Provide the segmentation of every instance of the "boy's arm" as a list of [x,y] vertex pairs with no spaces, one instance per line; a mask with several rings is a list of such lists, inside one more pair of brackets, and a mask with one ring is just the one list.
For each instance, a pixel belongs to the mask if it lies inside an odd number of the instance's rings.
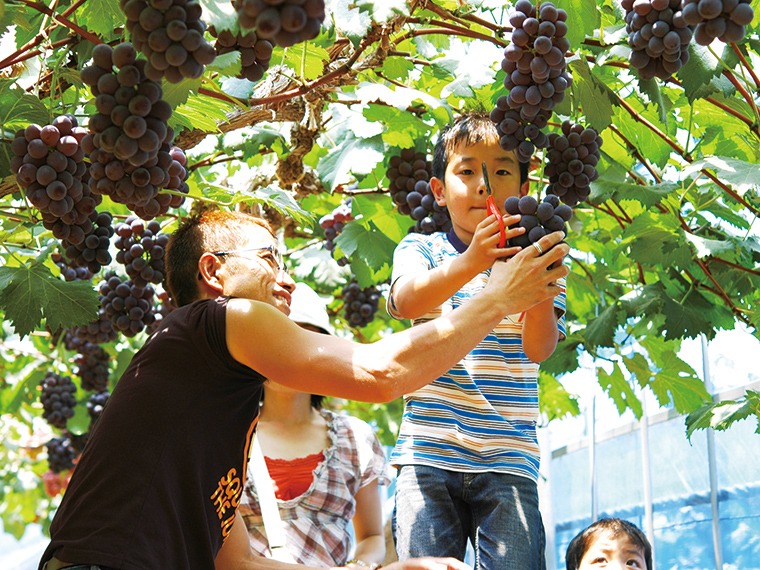
[[[499,237],[499,227],[497,219],[493,216],[488,216],[477,228],[471,243],[465,252],[443,265],[418,273],[403,275],[394,282],[390,292],[392,316],[403,319],[416,319],[428,313],[456,294],[462,287],[477,275],[491,267],[496,259],[514,255],[520,251],[520,247],[498,248]],[[507,231],[506,238],[510,239],[526,231],[516,225]],[[505,225],[516,224],[520,216],[508,216],[504,218]]]
[[522,333],[523,350],[528,358],[535,363],[539,363],[551,356],[555,349],[559,338],[557,323],[557,317],[554,305],[554,299],[549,299],[528,310],[525,314]]

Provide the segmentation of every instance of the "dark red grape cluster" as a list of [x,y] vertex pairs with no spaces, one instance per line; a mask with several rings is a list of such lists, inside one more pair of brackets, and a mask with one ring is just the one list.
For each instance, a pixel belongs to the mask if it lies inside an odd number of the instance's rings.
[[109,250],[110,240],[114,232],[112,225],[112,214],[106,211],[100,213],[93,211],[89,216],[92,226],[92,230],[81,243],[75,244],[66,239],[62,240],[61,244],[65,251],[66,257],[72,265],[78,268],[86,268],[91,275],[97,274],[101,268],[110,264],[112,260]]
[[41,389],[40,400],[43,406],[43,412],[42,417],[53,427],[61,429],[65,428],[68,419],[74,416],[74,408],[77,402],[74,395],[76,391],[76,386],[68,376],[62,376],[52,372],[48,372],[40,384]]
[[202,8],[200,3],[192,0],[119,0],[127,19],[126,28],[132,35],[132,40],[135,48],[148,59],[143,71],[149,79],[159,82],[164,78],[171,83],[178,83],[185,78],[198,79],[203,73],[204,67],[214,61],[216,54],[215,49],[204,39],[205,23],[201,20]]
[[661,79],[668,79],[682,67],[689,59],[688,47],[693,35],[693,29],[685,20],[681,11],[681,0],[622,0],[622,6],[625,11],[626,31],[628,35],[628,43],[632,50],[629,63],[639,70],[638,74],[643,79],[651,79],[656,76]]
[[86,267],[79,267],[72,263],[67,261],[64,255],[57,252],[51,253],[51,259],[61,271],[61,275],[65,281],[69,282],[73,281],[90,280],[93,275]]
[[141,332],[154,321],[153,307],[152,303],[154,292],[153,287],[149,285],[142,287],[136,286],[132,280],[123,280],[114,274],[110,274],[99,286],[99,300],[108,317],[115,329],[130,338]]
[[118,335],[103,308],[101,307],[98,312],[98,317],[86,326],[78,326],[73,328],[65,338],[66,348],[69,350],[80,353],[86,353],[96,349],[97,345],[117,340]]
[[254,30],[258,38],[269,40],[279,46],[284,47],[289,47],[297,43],[317,38],[325,17],[325,0],[233,0],[233,4],[237,10],[240,27],[247,30]]
[[[187,168],[187,159],[183,150],[178,147],[165,143],[159,153],[159,165],[168,163],[163,183],[159,183],[159,186],[154,188],[154,197],[144,204],[135,206],[132,211],[146,221],[163,215],[171,208],[179,208],[184,202],[185,198],[177,193],[189,194],[189,187],[186,182],[189,176],[189,172]],[[159,193],[159,187],[176,193]],[[145,186],[152,186],[154,178],[152,171],[150,182]],[[168,183],[166,176],[168,174]]]
[[598,178],[598,172],[596,166],[600,158],[599,150],[603,143],[602,137],[591,127],[585,128],[581,125],[570,121],[564,121],[561,127],[562,133],[550,133],[549,138],[550,145],[547,155],[547,164],[543,173],[550,178],[547,193],[557,195],[563,203],[574,206],[587,198],[590,192],[590,183]]
[[[346,224],[354,219],[351,210],[351,201],[350,197],[347,201],[337,207],[330,213],[322,217],[319,222],[320,226],[324,231],[324,248],[331,252],[335,259],[335,245],[334,240],[342,231]],[[350,263],[349,259],[345,257],[336,258],[336,261],[340,266],[344,266]]]
[[725,43],[735,43],[740,41],[744,38],[746,31],[745,27],[754,20],[754,11],[751,5],[751,0],[683,0],[682,9],[683,20],[690,26],[695,26],[694,39],[699,45],[709,45],[716,38]]
[[528,162],[537,148],[545,148],[548,141],[547,136],[542,130],[546,125],[555,105],[564,99],[564,93],[573,80],[566,67],[565,54],[569,48],[569,42],[565,36],[568,31],[566,10],[556,8],[552,2],[543,2],[538,10],[529,0],[518,0],[510,17],[510,23],[513,27],[511,44],[505,48],[502,68],[507,74],[503,84],[509,91],[509,95],[498,99],[495,108],[491,113],[491,119],[497,124],[503,149],[516,151],[519,162]]
[[513,196],[507,199],[504,205],[505,211],[513,215],[520,214],[521,218],[517,225],[526,229],[526,232],[510,240],[512,244],[522,247],[527,247],[549,233],[562,230],[567,234],[566,223],[573,217],[572,209],[567,204],[560,204],[559,198],[552,194],[547,194],[542,202],[538,202],[533,196],[524,196],[520,198]]
[[237,78],[243,78],[255,83],[263,78],[264,73],[268,70],[274,47],[271,41],[258,37],[256,32],[252,31],[244,34],[240,31],[236,36],[228,30],[222,30],[218,35],[212,25],[209,30],[212,36],[217,37],[215,44],[216,55],[221,55],[235,51],[240,52],[241,71]]
[[78,453],[73,446],[70,438],[65,436],[63,437],[50,439],[46,444],[49,468],[52,472],[56,474],[74,467]]
[[11,148],[14,155],[11,161],[11,169],[30,203],[40,211],[44,227],[52,232],[56,239],[68,239],[73,243],[81,243],[91,228],[91,221],[87,218],[101,201],[100,196],[93,196],[83,182],[86,171],[84,160],[85,153],[80,144],[87,132],[79,126],[74,115],[62,115],[54,119],[52,124],[43,126],[32,124],[16,133]]
[[344,305],[344,315],[349,324],[354,327],[364,327],[372,321],[378,309],[379,303],[381,296],[374,285],[363,289],[359,285],[357,281],[353,281],[342,289],[342,294]]
[[107,390],[102,390],[102,391],[92,394],[86,403],[86,407],[91,419],[91,428],[99,418],[109,398],[110,394]]
[[176,308],[167,291],[161,290],[156,292],[155,291],[154,314],[154,321],[146,327],[146,333],[151,334],[157,330],[161,324],[162,320],[171,312]]
[[410,216],[417,223],[409,229],[411,233],[431,234],[437,231],[449,231],[451,224],[450,218],[447,208],[438,204],[431,191],[429,181],[432,175],[432,163],[426,159],[426,155],[410,148],[401,150],[399,155],[391,156],[386,174],[390,182],[389,189],[392,201],[398,208],[399,213]]
[[81,386],[83,390],[100,392],[107,388],[109,373],[109,365],[111,358],[105,350],[98,345],[89,345],[93,347],[77,354],[74,361],[77,366],[75,373],[81,380]]
[[119,250],[116,255],[116,261],[124,266],[127,274],[135,286],[141,288],[145,287],[150,283],[158,284],[163,281],[165,270],[164,253],[169,240],[169,236],[160,232],[160,224],[154,220],[147,223],[135,216],[129,216],[125,221],[116,225],[115,230],[117,237],[114,242],[115,247]]

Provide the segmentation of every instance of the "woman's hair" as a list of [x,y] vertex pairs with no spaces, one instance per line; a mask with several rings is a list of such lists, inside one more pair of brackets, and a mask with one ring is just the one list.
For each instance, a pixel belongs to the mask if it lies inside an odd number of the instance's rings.
[[[468,146],[484,141],[499,144],[500,138],[495,124],[485,112],[470,112],[462,115],[453,122],[442,129],[434,149],[432,164],[432,176],[444,182],[446,169],[452,152],[462,143]],[[519,162],[520,180],[521,185],[528,181],[529,163]]]
[[640,548],[644,556],[646,564],[646,570],[652,570],[652,551],[650,543],[643,532],[633,524],[622,519],[614,518],[604,518],[592,524],[573,538],[568,546],[566,554],[566,570],[577,570],[585,554],[593,542],[601,535],[608,535],[613,538],[623,534],[636,546]]
[[207,252],[225,251],[239,248],[245,245],[247,237],[246,227],[254,226],[263,228],[273,235],[269,224],[262,218],[236,211],[210,210],[184,220],[170,238],[166,254],[167,288],[177,307],[191,303],[198,298],[200,290],[198,286],[198,265],[200,257]]

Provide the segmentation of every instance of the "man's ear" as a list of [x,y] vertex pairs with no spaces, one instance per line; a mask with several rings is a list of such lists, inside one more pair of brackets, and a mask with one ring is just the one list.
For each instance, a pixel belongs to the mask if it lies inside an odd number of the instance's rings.
[[527,195],[529,191],[530,187],[530,182],[531,181],[527,180],[521,185],[520,190],[520,196],[522,197]]
[[202,294],[214,292],[216,296],[223,294],[223,281],[219,274],[221,267],[221,262],[219,258],[210,253],[206,252],[201,257],[198,264],[199,268],[198,278],[199,280],[199,288]]
[[444,193],[444,186],[443,181],[435,177],[430,178],[430,185],[431,191],[436,201],[440,206],[446,206],[446,201]]

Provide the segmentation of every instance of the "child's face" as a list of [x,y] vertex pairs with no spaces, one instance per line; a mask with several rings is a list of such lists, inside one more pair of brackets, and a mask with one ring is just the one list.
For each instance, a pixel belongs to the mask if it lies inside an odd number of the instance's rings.
[[439,204],[447,206],[452,222],[453,228],[460,239],[469,244],[478,224],[488,216],[486,205],[487,194],[482,171],[482,162],[486,163],[489,181],[495,203],[500,212],[504,214],[504,201],[511,196],[524,196],[528,190],[528,181],[521,188],[520,181],[519,163],[514,152],[503,150],[497,141],[483,141],[468,145],[462,141],[450,154],[443,183],[435,178],[431,181],[431,188]]
[[627,535],[621,533],[614,537],[604,534],[595,539],[590,545],[583,557],[579,566],[578,570],[623,570],[632,569],[647,570],[644,554],[641,549],[633,543]]

